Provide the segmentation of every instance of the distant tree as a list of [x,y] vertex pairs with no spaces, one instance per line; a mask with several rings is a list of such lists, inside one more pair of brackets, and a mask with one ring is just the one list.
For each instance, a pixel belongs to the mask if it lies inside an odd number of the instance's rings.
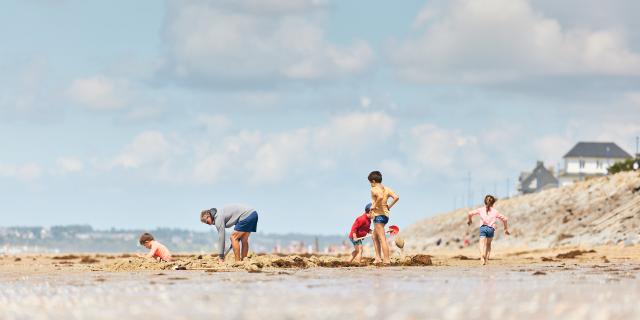
[[633,170],[633,164],[636,160],[637,159],[630,158],[629,159],[622,161],[617,162],[613,165],[608,168],[608,173],[611,174],[615,174],[620,172],[631,171]]

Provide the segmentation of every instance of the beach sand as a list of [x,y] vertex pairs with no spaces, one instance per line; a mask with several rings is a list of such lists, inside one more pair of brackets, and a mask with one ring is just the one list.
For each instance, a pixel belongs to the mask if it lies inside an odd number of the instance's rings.
[[[393,266],[380,267],[371,265],[368,260],[361,267],[346,264],[346,257],[305,255],[300,256],[253,255],[249,261],[238,264],[232,262],[218,263],[213,255],[178,255],[175,263],[155,263],[127,254],[4,255],[0,257],[0,319],[132,319],[136,317],[186,319],[220,317],[235,319],[330,319],[343,318],[366,319],[421,319],[428,318],[451,319],[517,319],[540,318],[589,319],[635,319],[640,313],[640,279],[640,247],[609,246],[588,248],[570,247],[539,250],[495,250],[495,256],[488,266],[480,267],[476,249],[433,252],[429,255],[397,254]],[[173,270],[177,265],[189,270]]]

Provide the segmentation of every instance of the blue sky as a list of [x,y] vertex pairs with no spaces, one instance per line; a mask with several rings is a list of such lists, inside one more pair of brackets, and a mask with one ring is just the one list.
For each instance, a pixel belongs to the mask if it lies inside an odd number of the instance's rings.
[[508,180],[513,195],[519,171],[530,170],[538,159],[556,167],[570,147],[578,141],[614,141],[631,153],[640,130],[640,30],[633,13],[640,10],[635,1],[467,0],[443,1],[332,1],[328,0],[114,1],[107,3],[66,0],[4,1],[0,13],[0,144],[0,207],[1,225],[47,225],[85,223],[101,228],[152,228],[157,226],[199,229],[198,210],[238,201],[254,205],[261,214],[260,230],[270,232],[344,233],[369,199],[368,171],[382,170],[385,182],[402,197],[392,214],[392,223],[402,226],[466,203],[466,177],[470,171],[474,203],[487,191],[504,197]]

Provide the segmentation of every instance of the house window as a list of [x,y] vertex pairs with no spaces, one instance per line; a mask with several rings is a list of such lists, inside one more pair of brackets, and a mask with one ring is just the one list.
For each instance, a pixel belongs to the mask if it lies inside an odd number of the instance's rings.
[[581,160],[580,159],[579,164],[580,169],[584,169],[585,167],[585,160]]
[[598,169],[602,169],[603,164],[602,161],[598,160],[596,163],[597,170]]

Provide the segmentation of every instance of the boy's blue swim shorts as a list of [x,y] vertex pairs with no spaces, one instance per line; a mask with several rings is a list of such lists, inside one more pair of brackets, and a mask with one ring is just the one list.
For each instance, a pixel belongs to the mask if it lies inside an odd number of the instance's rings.
[[378,215],[377,217],[376,215],[373,222],[376,223],[387,224],[389,220],[389,217],[384,215]]

